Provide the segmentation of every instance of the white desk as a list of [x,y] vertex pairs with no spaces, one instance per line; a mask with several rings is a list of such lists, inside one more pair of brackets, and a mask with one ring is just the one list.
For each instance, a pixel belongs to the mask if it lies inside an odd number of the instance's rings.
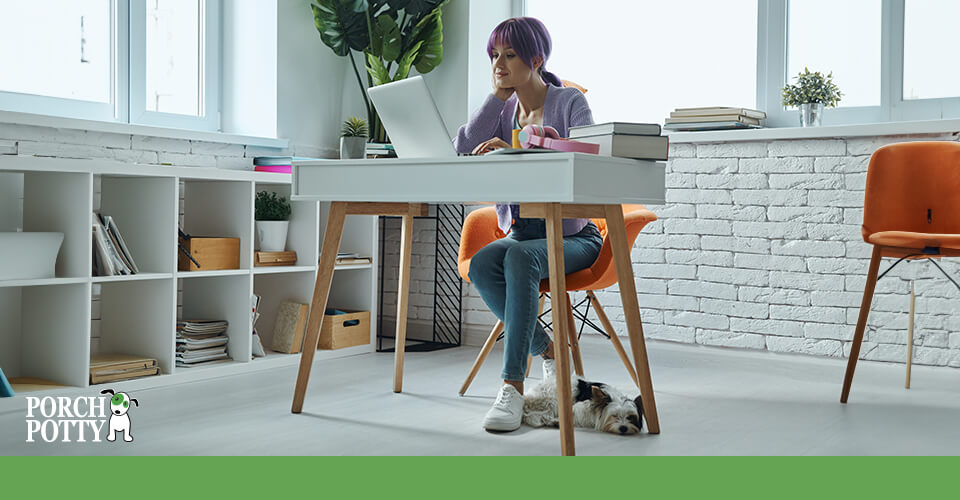
[[[615,158],[575,153],[540,154],[421,159],[327,160],[294,162],[291,199],[331,202],[321,253],[321,257],[293,401],[292,413],[301,412],[332,279],[335,260],[346,214],[402,216],[402,226],[395,362],[394,391],[401,392],[409,283],[413,216],[426,214],[426,203],[512,202],[521,204],[521,216],[544,218],[546,222],[551,297],[563,297],[566,290],[562,248],[562,218],[584,217],[606,218],[632,352],[639,379],[648,433],[659,433],[659,425],[642,328],[621,203],[662,204],[665,196],[664,163]],[[564,455],[574,455],[568,339],[573,327],[566,302],[558,299],[552,306],[560,409],[561,449]]]

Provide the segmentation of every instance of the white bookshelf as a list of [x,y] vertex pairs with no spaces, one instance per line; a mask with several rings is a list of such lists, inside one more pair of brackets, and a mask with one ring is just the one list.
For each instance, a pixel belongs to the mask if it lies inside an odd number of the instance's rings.
[[[0,366],[8,377],[39,377],[68,387],[39,392],[87,394],[90,352],[116,352],[157,358],[163,375],[133,381],[110,383],[109,387],[131,390],[297,364],[300,356],[269,352],[277,307],[285,300],[307,303],[311,301],[328,204],[294,200],[286,249],[298,252],[297,264],[284,267],[252,267],[255,248],[254,201],[256,192],[270,190],[290,199],[290,175],[202,168],[145,166],[112,161],[0,156],[0,191],[5,199],[0,205],[0,231],[62,231],[66,236],[57,258],[55,279],[5,280],[0,275]],[[371,318],[377,317],[376,263],[378,234],[375,216],[348,216],[340,249],[374,258],[373,264],[337,267],[328,307],[371,311]],[[175,325],[178,318],[227,319],[228,351],[234,361],[193,368],[175,367]],[[193,236],[235,237],[241,240],[240,270],[182,272],[177,270],[177,224]],[[114,217],[141,272],[131,276],[92,276],[91,212],[96,209]],[[254,293],[262,296],[257,327],[269,356],[251,360],[250,296]],[[374,351],[376,321],[371,320],[370,345],[317,353],[316,361]],[[99,290],[99,337],[93,339],[91,303]],[[14,398],[0,399],[0,410],[24,404],[21,394]],[[23,200],[12,204],[11,197]]]

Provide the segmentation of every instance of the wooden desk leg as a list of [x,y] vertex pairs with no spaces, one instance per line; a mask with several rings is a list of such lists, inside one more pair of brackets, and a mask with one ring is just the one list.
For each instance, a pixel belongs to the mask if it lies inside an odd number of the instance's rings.
[[296,383],[292,409],[292,413],[301,413],[312,365],[313,359],[318,346],[319,335],[333,277],[336,258],[341,240],[344,224],[347,204],[343,202],[332,202],[330,208],[321,251],[321,256],[309,316],[305,339],[301,353],[299,370]]
[[397,298],[396,333],[394,387],[394,393],[402,392],[402,384],[406,331],[409,300],[410,268],[412,244],[413,216],[412,211],[402,216],[401,243],[401,250],[399,268],[399,288]]
[[637,372],[642,399],[644,413],[649,434],[658,434],[660,429],[644,337],[634,278],[622,209],[620,205],[606,205],[605,210],[608,232],[618,279],[618,284],[624,311],[625,320],[630,340],[630,344],[634,357],[634,365]]
[[564,456],[575,456],[569,350],[568,341],[572,325],[568,325],[569,303],[563,299],[566,293],[564,260],[562,242],[562,212],[560,203],[546,204],[546,240],[547,244],[554,337],[554,356],[556,360],[559,415],[559,424],[561,435],[561,451]]

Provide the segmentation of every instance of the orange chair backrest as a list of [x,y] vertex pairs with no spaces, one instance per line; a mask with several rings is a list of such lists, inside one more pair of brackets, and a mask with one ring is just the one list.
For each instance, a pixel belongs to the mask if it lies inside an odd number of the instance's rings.
[[899,231],[938,234],[960,234],[960,143],[941,141],[931,142],[894,143],[880,148],[872,155],[869,165],[866,184],[862,233],[865,239],[871,234],[886,231]]

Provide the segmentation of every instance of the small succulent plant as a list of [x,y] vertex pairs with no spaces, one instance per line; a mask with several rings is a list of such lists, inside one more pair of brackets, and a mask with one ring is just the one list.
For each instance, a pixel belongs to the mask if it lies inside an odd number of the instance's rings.
[[341,133],[341,137],[367,137],[368,135],[367,121],[358,117],[354,116],[343,122]]
[[261,191],[257,193],[255,204],[255,219],[258,221],[285,221],[289,219],[292,210],[290,204],[285,197],[279,196],[274,192]]

